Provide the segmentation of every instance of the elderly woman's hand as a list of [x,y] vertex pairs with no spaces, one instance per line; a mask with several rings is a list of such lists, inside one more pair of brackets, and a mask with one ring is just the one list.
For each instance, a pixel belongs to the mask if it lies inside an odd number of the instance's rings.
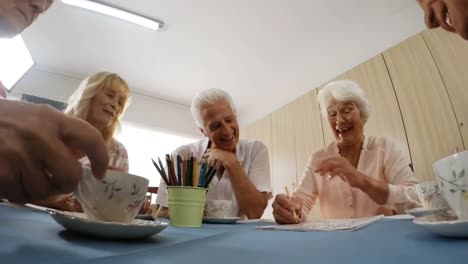
[[301,216],[300,218],[302,207],[302,203],[294,198],[290,199],[284,194],[280,194],[275,197],[275,200],[272,205],[273,209],[273,214],[275,221],[279,224],[298,224],[301,220]]
[[345,158],[340,156],[332,157],[323,160],[319,163],[315,169],[315,172],[320,174],[322,176],[329,177],[340,176],[344,177],[349,184],[353,187],[358,188],[362,186],[365,179],[363,175],[356,169],[352,165],[349,160]]

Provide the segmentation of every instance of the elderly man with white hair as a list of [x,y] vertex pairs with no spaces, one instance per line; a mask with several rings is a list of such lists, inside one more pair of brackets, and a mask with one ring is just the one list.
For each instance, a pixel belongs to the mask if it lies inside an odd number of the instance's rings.
[[369,118],[370,108],[366,94],[355,82],[345,80],[330,83],[319,91],[318,98],[322,114],[326,117],[336,140],[328,146],[312,155],[305,169],[301,183],[290,199],[284,194],[277,195],[273,204],[273,212],[276,222],[283,224],[297,223],[305,220],[307,214],[319,198],[322,217],[326,219],[353,218],[366,217],[382,214],[390,215],[403,213],[407,207],[412,206],[405,196],[404,189],[418,183],[410,167],[410,160],[406,152],[399,145],[384,137],[364,136],[364,126]]
[[[206,138],[197,142],[179,147],[174,151],[174,155],[178,154],[184,156],[192,152],[197,160],[205,159],[211,164],[217,163],[220,167],[209,188],[207,195],[207,200],[232,200],[230,217],[238,216],[256,220],[261,217],[271,196],[270,172],[268,150],[264,144],[256,140],[239,140],[239,128],[236,113],[236,109],[230,95],[221,89],[208,89],[200,93],[193,99],[191,107],[192,114],[197,125]],[[161,206],[158,212],[158,217],[166,217],[168,213],[168,205],[166,185],[161,180],[156,202]]]

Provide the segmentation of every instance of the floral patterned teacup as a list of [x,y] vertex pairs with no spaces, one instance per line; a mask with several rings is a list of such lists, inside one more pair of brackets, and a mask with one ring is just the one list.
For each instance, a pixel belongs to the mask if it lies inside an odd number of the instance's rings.
[[83,166],[83,176],[77,188],[74,193],[76,197],[81,204],[84,211],[89,219],[99,221],[131,223],[145,200],[149,182],[148,179],[119,171],[107,170],[106,175],[102,180],[96,179],[89,168]]
[[205,204],[205,211],[207,216],[210,217],[222,218],[230,216],[231,212],[232,201],[230,200],[207,200]]
[[426,181],[404,189],[406,197],[411,201],[426,209],[436,209],[447,208],[448,205],[443,196],[442,191],[435,180],[433,181]]
[[448,156],[438,161],[433,164],[433,168],[437,176],[437,180],[438,184],[442,190],[444,196],[451,208],[453,210],[460,220],[468,220],[468,150]]

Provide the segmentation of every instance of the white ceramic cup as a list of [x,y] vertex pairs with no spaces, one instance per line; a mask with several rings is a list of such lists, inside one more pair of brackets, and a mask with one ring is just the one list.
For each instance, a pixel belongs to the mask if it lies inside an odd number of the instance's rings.
[[447,202],[460,220],[468,220],[468,151],[464,151],[449,156],[437,161],[433,165],[433,169],[437,176],[437,181]]
[[83,176],[77,188],[74,193],[77,199],[81,204],[84,211],[89,219],[93,220],[111,222],[119,222],[128,223],[132,222],[145,200],[149,182],[148,179],[138,176],[119,171],[107,170],[106,175],[102,180],[96,179],[92,174],[91,170],[87,167],[83,167]]
[[222,218],[230,216],[231,212],[232,202],[231,200],[207,200],[205,204],[205,211],[207,216],[210,217]]
[[432,181],[428,181],[420,183],[410,187],[405,187],[405,194],[408,200],[413,202],[426,209],[437,209],[446,208],[449,206],[445,200],[441,189],[438,185],[437,180]]

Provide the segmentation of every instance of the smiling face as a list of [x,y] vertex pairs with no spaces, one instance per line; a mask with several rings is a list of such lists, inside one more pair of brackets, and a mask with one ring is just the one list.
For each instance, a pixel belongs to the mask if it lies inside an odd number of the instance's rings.
[[122,111],[125,105],[126,97],[123,92],[118,89],[111,87],[105,87],[92,99],[91,103],[86,120],[91,124],[98,129],[102,129],[111,125],[118,117]]
[[201,129],[204,135],[209,138],[213,148],[233,152],[235,151],[239,138],[239,128],[236,114],[231,108],[229,103],[224,101],[220,101],[204,107],[200,112],[204,125],[205,126]]
[[424,11],[425,15],[425,22],[428,28],[434,28],[441,27],[450,32],[455,32],[468,41],[468,0],[418,0],[418,2]]
[[31,24],[40,14],[44,12],[50,7],[54,0],[0,0],[0,37],[11,37],[16,35],[20,33]]
[[327,118],[329,123],[339,147],[345,147],[352,146],[356,144],[360,143],[364,135],[363,132],[364,125],[366,121],[361,117],[361,113],[359,109],[353,101],[339,101],[333,98],[332,98],[327,106]]

